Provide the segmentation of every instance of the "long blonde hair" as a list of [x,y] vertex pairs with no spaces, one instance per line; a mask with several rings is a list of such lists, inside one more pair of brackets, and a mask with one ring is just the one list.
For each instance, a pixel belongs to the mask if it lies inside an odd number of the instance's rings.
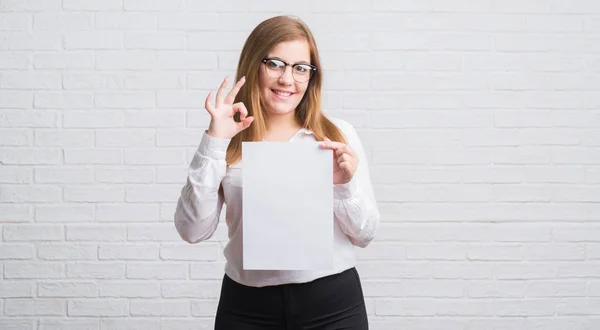
[[236,76],[237,82],[242,76],[246,76],[246,82],[236,97],[235,102],[243,102],[247,109],[249,116],[255,116],[251,126],[232,138],[228,147],[226,158],[228,166],[237,162],[242,158],[242,141],[261,141],[264,137],[266,132],[265,111],[260,95],[259,84],[259,73],[263,59],[271,49],[281,42],[290,41],[300,39],[306,40],[310,49],[310,63],[318,68],[311,78],[304,96],[297,107],[295,113],[297,118],[303,127],[312,131],[318,140],[324,140],[325,136],[334,141],[345,142],[343,134],[321,111],[321,92],[323,76],[321,71],[319,55],[314,37],[308,27],[299,19],[287,16],[277,16],[268,19],[258,24],[248,37],[244,45],[239,59]]

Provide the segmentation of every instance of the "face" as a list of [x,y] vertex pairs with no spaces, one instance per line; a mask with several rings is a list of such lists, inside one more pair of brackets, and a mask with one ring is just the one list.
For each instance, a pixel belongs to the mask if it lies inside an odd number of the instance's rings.
[[[305,72],[306,67],[297,67],[293,69],[289,66],[285,67],[285,72],[278,78],[277,75],[276,62],[269,62],[267,63],[262,63],[259,72],[259,86],[262,100],[266,106],[267,115],[286,115],[293,114],[300,101],[301,101],[308,87],[308,80],[304,82],[299,82],[295,79],[302,80],[306,80],[306,74],[310,75],[310,72]],[[310,49],[308,43],[304,40],[300,39],[298,40],[288,41],[277,44],[269,53],[265,58],[276,59],[288,63],[292,65],[297,63],[310,64]]]

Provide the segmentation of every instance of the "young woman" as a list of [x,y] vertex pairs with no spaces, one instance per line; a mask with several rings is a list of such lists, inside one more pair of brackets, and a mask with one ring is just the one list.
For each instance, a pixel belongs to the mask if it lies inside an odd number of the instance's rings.
[[[251,33],[244,45],[237,69],[237,82],[227,94],[227,77],[220,86],[212,105],[212,92],[207,96],[205,106],[211,117],[209,128],[205,131],[189,168],[187,181],[181,192],[174,217],[175,225],[182,238],[189,243],[197,243],[209,239],[217,227],[223,204],[227,205],[225,217],[228,228],[229,241],[223,251],[227,260],[215,322],[215,329],[237,330],[328,329],[369,329],[362,288],[355,266],[354,246],[366,247],[374,237],[379,223],[379,215],[370,181],[365,152],[354,128],[345,121],[327,117],[320,111],[322,76],[316,44],[312,34],[305,24],[294,18],[279,15],[260,23]],[[241,179],[243,163],[241,156],[242,141],[321,142],[321,147],[333,150],[334,244],[334,269],[327,271],[270,271],[244,270],[242,266],[242,194]]]

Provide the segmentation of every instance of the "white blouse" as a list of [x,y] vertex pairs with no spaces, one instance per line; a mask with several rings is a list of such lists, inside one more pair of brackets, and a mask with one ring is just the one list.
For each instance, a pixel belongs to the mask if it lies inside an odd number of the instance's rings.
[[[328,271],[302,271],[244,270],[242,266],[242,181],[241,172],[243,160],[227,168],[226,163],[226,152],[230,139],[221,139],[212,137],[204,133],[199,146],[189,166],[187,180],[181,192],[174,216],[175,227],[184,241],[194,244],[209,239],[216,230],[223,204],[227,204],[225,218],[228,228],[229,240],[223,251],[226,259],[225,273],[236,282],[249,286],[261,287],[261,286],[308,282],[321,277],[339,273],[356,265],[354,246],[365,247],[374,239],[379,223],[380,217],[370,179],[366,154],[354,127],[342,119],[330,118],[346,138],[347,144],[355,150],[360,160],[353,179],[347,184],[334,185],[334,268]],[[316,142],[316,138],[310,130],[302,129],[288,142]],[[222,183],[224,198],[217,193]]]

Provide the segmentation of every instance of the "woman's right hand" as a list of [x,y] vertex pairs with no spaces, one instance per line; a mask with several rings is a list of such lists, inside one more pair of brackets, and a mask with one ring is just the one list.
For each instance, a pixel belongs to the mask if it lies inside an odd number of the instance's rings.
[[[216,96],[215,107],[211,105],[212,92],[209,93],[205,102],[205,107],[211,117],[211,121],[208,129],[207,134],[215,138],[230,139],[243,130],[249,127],[254,118],[252,116],[248,116],[248,112],[243,102],[233,103],[237,94],[245,82],[245,77],[242,77],[235,85],[228,94],[224,97],[225,89],[227,86],[228,78],[224,79],[219,88]],[[240,112],[240,122],[235,121],[234,116],[236,112]]]

